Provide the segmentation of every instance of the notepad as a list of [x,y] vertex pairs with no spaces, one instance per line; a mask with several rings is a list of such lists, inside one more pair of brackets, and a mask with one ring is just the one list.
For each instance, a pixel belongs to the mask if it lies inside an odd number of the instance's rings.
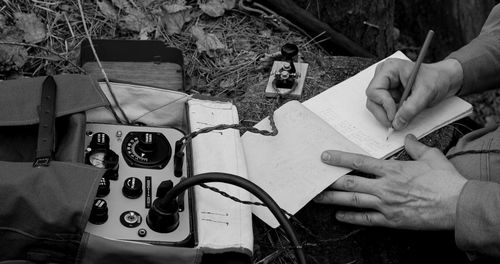
[[[290,213],[294,214],[336,180],[350,171],[345,168],[331,166],[321,163],[320,156],[322,152],[329,149],[346,151],[368,155],[377,158],[387,158],[403,148],[405,135],[411,133],[420,138],[440,128],[472,113],[472,105],[457,97],[452,97],[421,113],[403,130],[394,132],[387,141],[387,129],[365,108],[366,98],[365,91],[374,74],[377,63],[371,66],[345,81],[302,103],[295,101],[288,102],[275,111],[274,118],[279,132],[277,136],[267,137],[257,134],[246,133],[241,137],[249,179],[269,193],[283,209]],[[267,208],[255,206],[251,209],[255,215],[272,227],[279,225]],[[255,126],[260,129],[271,129],[266,118]],[[403,53],[397,52],[389,57],[409,60]]]

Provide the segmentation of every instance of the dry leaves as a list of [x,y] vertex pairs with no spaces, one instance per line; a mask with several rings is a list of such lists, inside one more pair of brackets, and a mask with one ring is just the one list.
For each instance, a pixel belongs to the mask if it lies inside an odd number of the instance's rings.
[[116,20],[118,16],[118,12],[116,8],[113,5],[110,0],[97,0],[96,3],[99,9],[104,16],[113,20]]
[[199,13],[195,12],[191,6],[187,6],[185,0],[176,0],[172,1],[163,3],[162,8],[164,12],[161,18],[162,22],[164,25],[169,35],[181,33],[183,28],[184,24],[190,21],[195,17],[199,16]]
[[[14,14],[15,22],[15,26],[8,26],[6,17],[0,14],[0,41],[7,43],[20,43],[24,42],[29,43],[38,43],[42,41],[46,38],[46,31],[45,26],[35,14],[31,14],[16,12]],[[23,66],[27,60],[28,56],[26,48],[16,45],[0,44],[0,70],[4,70],[17,69]]]
[[206,14],[212,17],[220,17],[220,16],[224,15],[225,11],[234,8],[236,4],[236,0],[198,0],[198,4],[201,10]]
[[14,13],[16,27],[20,29],[24,33],[23,38],[27,43],[38,43],[44,40],[46,36],[46,31],[45,26],[36,15],[32,13],[28,14],[18,12]]
[[206,53],[210,57],[216,57],[221,51],[225,51],[227,49],[226,45],[219,40],[216,35],[211,33],[207,33],[200,27],[195,25],[191,29],[191,33],[196,39],[196,43],[198,51]]
[[[148,38],[148,34],[162,27],[165,28],[168,35],[178,34],[182,32],[185,24],[204,13],[212,17],[219,17],[223,15],[225,11],[236,7],[236,0],[198,0],[198,6],[193,6],[187,5],[186,0],[170,0],[162,1],[160,5],[155,5],[153,0],[144,1],[124,0],[97,0],[97,5],[101,13],[107,18],[119,21],[119,26],[125,29],[138,32],[141,39]],[[154,20],[154,15],[160,18]]]
[[[236,0],[161,0],[93,0],[83,1],[87,25],[91,26],[92,35],[97,35],[104,30],[112,30],[113,34],[122,34],[128,38],[145,39],[157,38],[161,36],[180,34],[182,38],[188,38],[191,34],[196,40],[197,52],[206,54],[212,58],[228,51],[226,44],[218,38],[216,34],[205,32],[202,27],[192,26],[191,22],[203,15],[211,17],[220,17],[228,10],[236,7]],[[59,61],[64,65],[64,58],[74,61],[78,52],[74,47],[78,44],[81,37],[81,19],[75,2],[64,0],[46,2],[42,1],[28,1],[16,5],[9,3],[4,9],[0,8],[0,42],[5,43],[0,45],[0,70],[19,69],[27,65],[28,57],[41,50],[35,47],[43,48],[49,45],[58,47],[54,52],[63,56],[55,57],[47,52],[42,55],[38,54],[37,58]],[[36,72],[43,67],[43,60],[38,60],[37,64],[30,65],[32,71]],[[235,43],[239,51],[248,49],[249,43]]]

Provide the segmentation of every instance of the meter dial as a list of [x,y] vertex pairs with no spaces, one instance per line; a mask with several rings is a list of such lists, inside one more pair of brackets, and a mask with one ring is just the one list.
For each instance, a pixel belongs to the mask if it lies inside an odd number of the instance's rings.
[[98,168],[118,170],[118,161],[119,157],[118,156],[115,152],[109,149],[98,149],[94,150],[91,150],[87,153],[86,158],[86,163]]
[[[104,133],[99,132],[92,135],[92,138],[87,148],[87,152],[85,158],[86,163],[98,168],[106,169],[114,171],[109,175],[117,176],[118,164],[118,155],[110,149],[110,141],[109,136]],[[112,178],[117,178],[115,177],[109,177]]]
[[124,159],[129,166],[134,167],[156,169],[163,169],[168,163],[172,154],[172,148],[166,137],[162,133],[148,132],[129,132],[123,141],[122,148],[122,152]]
[[90,153],[88,158],[90,165],[91,165],[98,168],[105,168],[105,161],[104,163],[105,155],[105,151],[95,151],[95,152],[91,154]]

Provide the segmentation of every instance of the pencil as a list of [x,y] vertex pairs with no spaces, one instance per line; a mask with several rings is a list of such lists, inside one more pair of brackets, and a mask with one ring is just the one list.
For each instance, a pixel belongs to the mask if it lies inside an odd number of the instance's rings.
[[[426,37],[422,47],[420,50],[419,54],[416,61],[406,85],[400,100],[397,105],[396,109],[396,113],[398,111],[401,106],[408,97],[412,89],[417,75],[421,65],[425,57],[429,47],[434,34],[434,30],[429,30]],[[388,134],[386,140],[388,140],[394,129],[393,129],[392,125],[391,125],[388,130]]]

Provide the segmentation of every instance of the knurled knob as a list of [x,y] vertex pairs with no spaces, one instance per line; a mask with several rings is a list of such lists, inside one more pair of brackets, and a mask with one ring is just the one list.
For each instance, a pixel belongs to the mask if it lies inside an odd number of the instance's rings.
[[108,210],[107,203],[105,200],[101,199],[95,199],[91,211],[89,219],[89,222],[93,224],[98,225],[102,224],[106,222],[108,218]]
[[128,198],[134,199],[140,197],[142,194],[143,190],[142,185],[142,181],[138,178],[134,177],[130,177],[126,179],[125,178],[124,184],[122,189],[122,193]]

